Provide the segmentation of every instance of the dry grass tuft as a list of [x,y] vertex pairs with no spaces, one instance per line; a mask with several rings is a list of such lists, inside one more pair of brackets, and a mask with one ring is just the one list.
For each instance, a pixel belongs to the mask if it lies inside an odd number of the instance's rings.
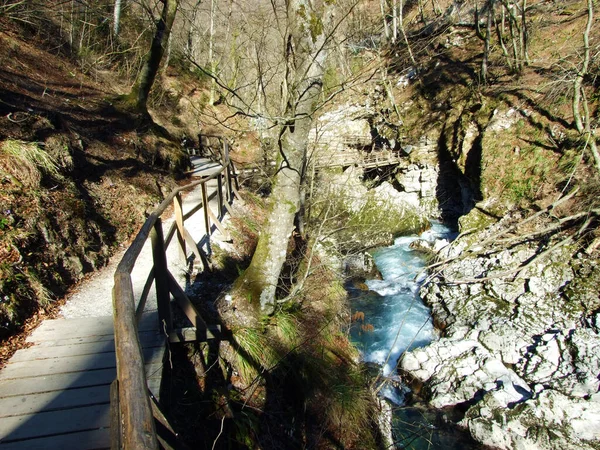
[[43,175],[46,174],[56,178],[60,177],[58,166],[53,158],[44,150],[34,143],[17,140],[8,139],[0,143],[0,171],[13,182],[22,187],[35,188],[39,188]]

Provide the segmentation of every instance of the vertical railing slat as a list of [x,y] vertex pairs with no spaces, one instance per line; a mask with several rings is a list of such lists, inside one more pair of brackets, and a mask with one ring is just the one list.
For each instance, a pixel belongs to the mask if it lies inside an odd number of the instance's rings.
[[174,208],[175,219],[177,227],[177,236],[179,247],[179,253],[181,261],[185,264],[187,259],[186,246],[183,227],[184,227],[183,212],[183,203],[181,193],[178,193],[174,198],[173,202]]
[[154,264],[155,285],[157,298],[157,305],[160,327],[161,332],[169,333],[172,329],[172,319],[170,303],[170,294],[168,278],[168,271],[161,218],[158,218],[151,233],[152,249]]

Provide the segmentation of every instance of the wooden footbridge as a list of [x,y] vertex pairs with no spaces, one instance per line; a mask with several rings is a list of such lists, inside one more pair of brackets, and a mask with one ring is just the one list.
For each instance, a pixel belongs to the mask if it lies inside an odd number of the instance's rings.
[[365,169],[369,169],[388,166],[397,165],[406,160],[406,153],[401,151],[387,150],[373,150],[369,152],[354,150],[344,150],[346,151],[326,152],[318,152],[313,162],[316,169],[340,167],[345,167],[356,166]]
[[[229,143],[220,137],[212,136],[211,152],[221,156],[211,173],[173,192],[151,213],[120,262],[114,276],[113,299],[114,317],[46,320],[27,340],[30,347],[18,351],[0,372],[0,450],[15,449],[149,449],[172,448],[173,433],[159,406],[160,387],[167,342],[201,341],[218,335],[219,329],[206,324],[168,267],[167,249],[172,242],[176,243],[182,260],[199,260],[206,270],[210,270],[210,257],[206,249],[212,231],[218,229],[226,235],[221,220],[239,194],[235,170],[229,158]],[[135,295],[131,274],[145,245],[151,245],[153,264],[139,296]],[[188,229],[188,224],[194,220],[202,223],[206,234],[200,246]],[[176,328],[171,309],[176,302],[187,318],[189,326]],[[200,187],[198,204],[184,205],[182,193]],[[164,234],[162,217],[172,204],[175,219],[168,231]],[[147,313],[146,304],[153,285],[156,292],[156,310]]]

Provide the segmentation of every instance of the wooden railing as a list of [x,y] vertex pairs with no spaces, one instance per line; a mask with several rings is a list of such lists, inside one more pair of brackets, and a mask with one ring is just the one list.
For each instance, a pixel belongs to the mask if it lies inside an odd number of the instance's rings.
[[[159,322],[156,326],[168,336],[171,342],[199,340],[215,337],[219,329],[206,324],[184,291],[168,269],[166,251],[175,234],[181,257],[187,262],[188,247],[195,256],[201,260],[205,270],[211,270],[209,256],[198,246],[185,226],[185,222],[193,217],[201,210],[206,232],[209,240],[212,224],[226,235],[221,222],[226,210],[230,211],[234,196],[239,196],[237,180],[234,167],[229,158],[229,143],[219,136],[210,136],[220,142],[220,148],[211,147],[211,151],[215,157],[219,156],[222,167],[218,172],[174,190],[149,216],[120,262],[114,276],[113,299],[113,311],[117,378],[111,388],[111,432],[113,449],[158,449],[160,437],[156,434],[153,411],[158,412],[149,395],[142,352],[138,334],[138,323],[142,315],[151,286],[155,284]],[[139,299],[135,298],[131,275],[137,259],[149,237],[152,243],[153,265]],[[175,299],[191,323],[193,327],[174,329],[171,311],[171,295]],[[203,199],[188,212],[183,214],[182,193],[200,185]],[[176,219],[169,230],[165,240],[161,217],[172,203]],[[210,209],[207,183],[215,178],[217,182],[217,214]]]

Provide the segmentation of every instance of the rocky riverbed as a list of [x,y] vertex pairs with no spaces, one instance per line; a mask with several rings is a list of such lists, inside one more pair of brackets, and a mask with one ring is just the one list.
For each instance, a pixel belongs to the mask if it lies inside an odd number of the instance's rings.
[[[438,258],[448,262],[437,267],[422,292],[425,302],[432,308],[437,326],[442,330],[442,337],[428,346],[406,354],[401,361],[401,370],[429,403],[436,408],[461,406],[466,412],[460,424],[468,429],[475,439],[490,446],[505,449],[596,449],[600,447],[600,410],[599,375],[600,371],[599,292],[600,270],[596,267],[594,255],[579,249],[567,240],[563,243],[513,239],[505,247],[497,244],[512,219],[507,218],[481,231],[469,233],[438,252]],[[480,212],[474,211],[461,221],[463,228]]]

